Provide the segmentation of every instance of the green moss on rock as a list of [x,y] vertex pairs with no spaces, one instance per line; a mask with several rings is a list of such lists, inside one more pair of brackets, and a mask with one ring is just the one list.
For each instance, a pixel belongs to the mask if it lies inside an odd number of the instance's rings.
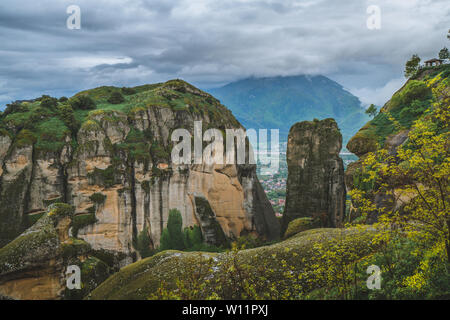
[[301,232],[317,227],[317,223],[315,223],[313,218],[308,217],[304,217],[302,218],[298,218],[290,222],[284,236],[285,239],[289,238]]
[[72,224],[72,232],[73,236],[77,237],[78,233],[78,231],[82,228],[95,223],[97,222],[97,219],[95,215],[95,212],[91,212],[89,213],[76,215],[73,219]]
[[[320,286],[320,282],[314,275],[315,264],[321,262],[318,247],[333,249],[336,242],[350,261],[369,254],[377,248],[373,241],[377,232],[373,229],[365,228],[341,229],[318,229],[302,232],[286,240],[276,244],[253,249],[239,251],[236,256],[230,253],[207,254],[196,252],[165,251],[125,267],[109,278],[90,294],[89,299],[140,299],[145,300],[156,294],[162,283],[171,290],[175,290],[177,280],[189,279],[194,268],[207,265],[204,277],[209,280],[198,296],[207,297],[214,292],[219,293],[219,297],[223,299],[231,299],[223,289],[228,285],[227,279],[231,265],[240,266],[245,270],[249,281],[263,282],[266,287],[273,285],[282,292],[283,286],[294,285],[300,275],[304,285],[303,289],[305,293],[313,290]],[[293,276],[286,277],[287,270]]]

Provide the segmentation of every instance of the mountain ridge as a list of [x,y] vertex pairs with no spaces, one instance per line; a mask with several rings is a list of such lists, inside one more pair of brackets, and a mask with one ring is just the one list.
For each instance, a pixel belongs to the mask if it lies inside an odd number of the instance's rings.
[[262,129],[280,129],[280,139],[286,140],[290,127],[297,122],[307,120],[332,118],[336,119],[343,134],[345,142],[358,131],[368,119],[359,99],[348,91],[340,84],[322,75],[315,76],[303,75],[283,76],[258,78],[252,77],[232,82],[222,87],[205,90],[214,96],[230,109],[238,120],[247,128]]

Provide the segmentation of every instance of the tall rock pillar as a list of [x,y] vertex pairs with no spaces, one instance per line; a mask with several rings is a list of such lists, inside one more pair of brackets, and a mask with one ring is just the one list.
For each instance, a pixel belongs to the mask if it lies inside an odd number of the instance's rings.
[[334,119],[326,119],[322,121],[317,120],[300,122],[292,126],[288,137],[287,154],[288,174],[286,203],[282,225],[282,232],[284,233],[290,221],[300,217],[313,217],[317,223],[323,227],[339,227],[342,223],[345,211],[346,192],[344,178],[344,166],[339,154],[342,147],[342,136]]

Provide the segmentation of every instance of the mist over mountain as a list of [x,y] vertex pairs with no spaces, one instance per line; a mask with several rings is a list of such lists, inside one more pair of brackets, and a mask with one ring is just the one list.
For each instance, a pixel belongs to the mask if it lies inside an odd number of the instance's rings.
[[314,76],[301,75],[297,76],[258,78],[250,78],[230,83],[222,87],[207,90],[231,110],[238,120],[247,128],[259,129],[263,128],[280,130],[280,140],[285,141],[292,125],[297,122],[306,120],[335,118],[342,132],[345,144],[368,120],[368,116],[364,112],[359,99],[346,90],[338,83],[324,76]]

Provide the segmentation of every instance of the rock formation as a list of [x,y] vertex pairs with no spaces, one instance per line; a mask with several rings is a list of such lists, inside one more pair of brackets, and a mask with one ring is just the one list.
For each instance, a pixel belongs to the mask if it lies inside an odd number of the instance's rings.
[[[34,225],[28,229],[16,239],[0,249],[0,297],[14,299],[41,300],[71,298],[81,298],[110,275],[108,266],[102,261],[92,255],[93,252],[89,244],[83,241],[69,237],[69,227],[71,226],[74,209],[68,204],[56,204],[51,206],[42,218]],[[66,290],[66,271],[68,266],[77,266],[82,270],[81,285],[82,289],[73,291]]]
[[[89,243],[94,250],[102,250],[126,256],[121,265],[130,263],[138,258],[134,243],[139,233],[146,229],[153,246],[158,247],[161,234],[167,222],[169,209],[177,209],[182,213],[184,227],[201,224],[197,215],[195,194],[205,199],[227,239],[234,239],[247,232],[269,240],[279,237],[279,224],[256,176],[256,165],[173,165],[170,159],[172,130],[185,127],[192,135],[194,121],[202,121],[204,130],[214,128],[222,130],[242,127],[232,114],[213,97],[180,80],[174,80],[166,83],[136,87],[133,94],[126,96],[126,103],[115,105],[107,103],[108,96],[122,89],[111,87],[103,87],[80,93],[66,102],[55,102],[55,106],[47,107],[43,101],[25,102],[5,112],[0,118],[0,247],[15,238],[41,216],[50,203],[65,202],[76,207],[72,235]],[[70,105],[71,100],[89,96],[97,104],[97,108],[75,108],[76,104]]]
[[[345,180],[348,190],[358,189],[364,191],[366,198],[378,208],[367,214],[364,218],[365,223],[377,223],[382,207],[385,213],[405,206],[414,195],[397,197],[394,192],[386,193],[379,190],[373,185],[364,181],[366,177],[364,161],[368,155],[384,149],[389,156],[396,157],[398,148],[408,142],[408,135],[415,121],[421,118],[429,106],[433,88],[443,85],[447,88],[448,74],[444,73],[442,77],[436,71],[423,69],[405,83],[380,110],[378,114],[370,121],[365,124],[348,142],[347,149],[361,158],[347,167]],[[360,217],[361,213],[357,203],[352,203],[350,211],[350,218]]]
[[336,227],[341,225],[345,211],[346,190],[345,189],[343,160],[338,156],[342,146],[342,138],[337,125],[333,119],[327,119],[322,121],[317,120],[297,123],[291,128],[288,139],[287,152],[288,174],[286,203],[282,225],[282,232],[285,231],[290,221],[300,217],[310,217],[320,222],[322,227]]

